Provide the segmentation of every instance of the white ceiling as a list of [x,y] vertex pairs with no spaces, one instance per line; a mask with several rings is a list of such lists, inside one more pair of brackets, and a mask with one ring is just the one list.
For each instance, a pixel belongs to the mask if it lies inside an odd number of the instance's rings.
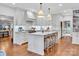
[[[48,12],[48,8],[52,9],[51,10],[52,15],[54,13],[55,13],[66,10],[67,9],[79,9],[79,3],[63,3],[62,2],[63,6],[59,6],[60,3],[43,3],[43,7],[42,7],[44,12],[47,13]],[[17,3],[14,5],[11,3],[7,3],[4,5],[7,5],[11,7],[15,7],[14,6],[18,7],[22,9],[28,9],[36,11],[40,10],[39,9],[40,4],[38,3]]]

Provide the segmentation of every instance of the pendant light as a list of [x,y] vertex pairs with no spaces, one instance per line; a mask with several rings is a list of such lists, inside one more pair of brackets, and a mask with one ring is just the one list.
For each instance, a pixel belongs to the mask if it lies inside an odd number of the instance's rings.
[[44,13],[42,9],[42,3],[40,3],[40,8],[37,14],[37,17],[44,17]]
[[50,21],[52,17],[50,12],[50,8],[48,8],[48,16],[47,16]]

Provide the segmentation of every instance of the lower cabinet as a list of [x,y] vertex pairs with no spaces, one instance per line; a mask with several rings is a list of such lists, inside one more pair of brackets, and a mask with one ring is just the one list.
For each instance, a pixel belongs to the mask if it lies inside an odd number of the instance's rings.
[[20,45],[26,42],[27,42],[27,33],[25,32],[16,32],[14,38],[13,43],[16,44]]
[[73,32],[72,39],[72,44],[79,44],[79,33],[77,32]]

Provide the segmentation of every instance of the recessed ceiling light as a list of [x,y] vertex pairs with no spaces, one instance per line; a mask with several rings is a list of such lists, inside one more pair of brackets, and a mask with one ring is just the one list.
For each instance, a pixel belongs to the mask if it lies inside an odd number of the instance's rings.
[[15,3],[12,3],[12,5],[15,5]]
[[63,12],[67,12],[65,9]]
[[60,7],[64,5],[62,4],[58,4],[59,7],[60,5]]

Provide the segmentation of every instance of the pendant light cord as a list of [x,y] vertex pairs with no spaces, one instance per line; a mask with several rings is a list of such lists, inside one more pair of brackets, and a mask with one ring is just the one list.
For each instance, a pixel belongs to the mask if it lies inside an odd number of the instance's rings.
[[50,15],[50,8],[48,8],[48,12]]
[[40,11],[42,8],[42,3],[40,3]]

